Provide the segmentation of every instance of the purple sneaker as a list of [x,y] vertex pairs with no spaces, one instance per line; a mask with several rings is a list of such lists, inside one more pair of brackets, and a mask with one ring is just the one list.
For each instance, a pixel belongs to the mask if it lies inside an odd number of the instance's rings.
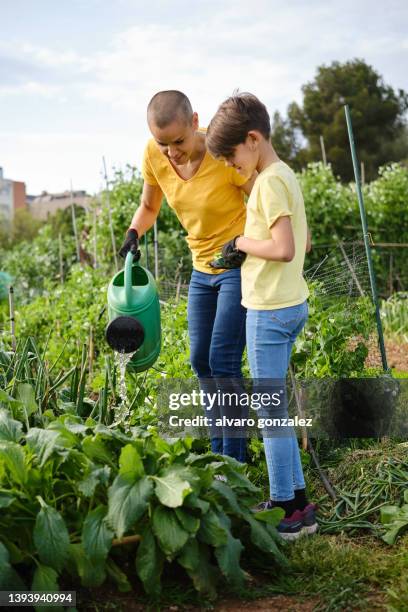
[[290,517],[283,518],[277,527],[277,530],[282,538],[286,540],[294,540],[298,538],[302,535],[303,531],[303,513],[297,509]]
[[302,522],[303,526],[302,530],[305,534],[310,535],[314,534],[318,529],[318,524],[316,520],[316,512],[318,508],[317,504],[309,503],[302,511],[298,511],[302,516]]

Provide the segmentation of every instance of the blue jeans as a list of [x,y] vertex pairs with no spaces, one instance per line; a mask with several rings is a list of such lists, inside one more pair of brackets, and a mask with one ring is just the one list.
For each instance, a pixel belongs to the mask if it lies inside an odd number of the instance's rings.
[[[216,391],[218,379],[228,379],[228,386],[242,378],[241,365],[245,342],[246,309],[241,306],[241,273],[239,268],[216,274],[209,274],[193,270],[189,287],[187,313],[190,344],[190,360],[193,370],[200,380],[200,386],[207,391]],[[228,437],[221,431],[222,437],[211,434],[211,447],[213,452],[231,456],[243,463],[246,459],[246,438]]]
[[[253,379],[268,379],[281,382],[285,390],[287,372],[289,367],[291,351],[296,338],[306,323],[308,315],[307,301],[301,304],[285,308],[273,310],[248,310],[246,328],[249,363]],[[275,501],[287,501],[295,497],[294,490],[305,488],[305,483],[301,463],[298,442],[294,429],[286,427],[271,433],[270,437],[264,437],[264,445],[270,485],[270,497]],[[288,418],[286,392],[284,398],[279,409],[273,413],[273,417]]]

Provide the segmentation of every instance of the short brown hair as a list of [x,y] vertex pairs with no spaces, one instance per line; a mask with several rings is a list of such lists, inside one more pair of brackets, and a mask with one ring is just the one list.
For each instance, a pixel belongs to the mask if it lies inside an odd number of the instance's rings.
[[147,108],[147,115],[148,121],[152,120],[157,127],[161,129],[166,127],[176,120],[181,120],[188,124],[192,122],[193,112],[191,103],[185,94],[176,90],[161,91],[155,94],[150,101]]
[[207,148],[214,157],[228,157],[232,155],[235,147],[240,144],[245,142],[249,131],[256,130],[260,132],[266,139],[270,138],[271,131],[269,115],[265,106],[257,97],[249,93],[238,93],[225,100],[219,107],[208,127],[206,136]]

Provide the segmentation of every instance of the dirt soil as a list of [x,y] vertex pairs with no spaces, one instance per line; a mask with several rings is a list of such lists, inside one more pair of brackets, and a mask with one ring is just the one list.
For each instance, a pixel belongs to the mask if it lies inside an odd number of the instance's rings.
[[[394,368],[400,371],[406,371],[408,376],[408,343],[401,343],[386,339],[385,342],[386,353],[388,365],[390,368]],[[382,367],[379,350],[372,350],[366,360],[366,366],[371,367]]]
[[214,612],[276,612],[313,612],[320,601],[316,598],[311,598],[303,600],[293,596],[276,595],[276,596],[249,601],[245,601],[237,599],[231,599],[218,602],[214,609]]

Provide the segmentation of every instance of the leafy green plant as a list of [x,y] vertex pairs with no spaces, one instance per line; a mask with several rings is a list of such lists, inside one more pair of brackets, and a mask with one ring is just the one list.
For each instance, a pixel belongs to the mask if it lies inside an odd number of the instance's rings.
[[316,286],[310,285],[311,293],[308,301],[309,307],[309,319],[304,329],[296,341],[295,349],[292,355],[292,361],[299,377],[347,377],[361,375],[364,371],[364,365],[368,352],[367,344],[370,336],[374,329],[374,308],[369,298],[361,298],[355,299],[341,298],[320,300],[316,292]]
[[[198,455],[191,452],[192,439],[170,443],[141,428],[133,428],[130,435],[72,414],[66,414],[51,420],[45,428],[32,427],[25,432],[21,422],[13,418],[6,407],[13,401],[2,395],[0,414],[0,503],[3,510],[0,522],[0,552],[4,561],[0,566],[0,585],[14,588],[37,585],[47,578],[57,591],[59,576],[69,574],[85,586],[100,586],[109,575],[117,580],[119,588],[130,589],[130,579],[121,565],[121,555],[113,554],[117,548],[138,544],[136,555],[136,573],[149,596],[160,594],[162,570],[166,563],[177,563],[183,567],[198,591],[208,597],[214,597],[220,575],[233,585],[240,586],[247,577],[239,562],[244,548],[247,555],[262,553],[264,565],[285,564],[286,560],[280,549],[281,540],[275,527],[282,514],[272,510],[256,518],[250,510],[258,491],[245,476],[242,465],[230,458],[212,454]],[[228,479],[227,484],[214,478],[220,473]]]
[[381,313],[382,321],[385,333],[392,336],[401,341],[402,340],[408,343],[408,293],[402,292],[393,294],[389,299],[383,301],[381,305]]
[[394,544],[397,538],[404,530],[408,529],[408,489],[406,489],[403,494],[404,502],[405,502],[402,506],[390,505],[381,507],[380,518],[381,522],[385,527],[386,531],[382,538],[386,543],[391,545]]

